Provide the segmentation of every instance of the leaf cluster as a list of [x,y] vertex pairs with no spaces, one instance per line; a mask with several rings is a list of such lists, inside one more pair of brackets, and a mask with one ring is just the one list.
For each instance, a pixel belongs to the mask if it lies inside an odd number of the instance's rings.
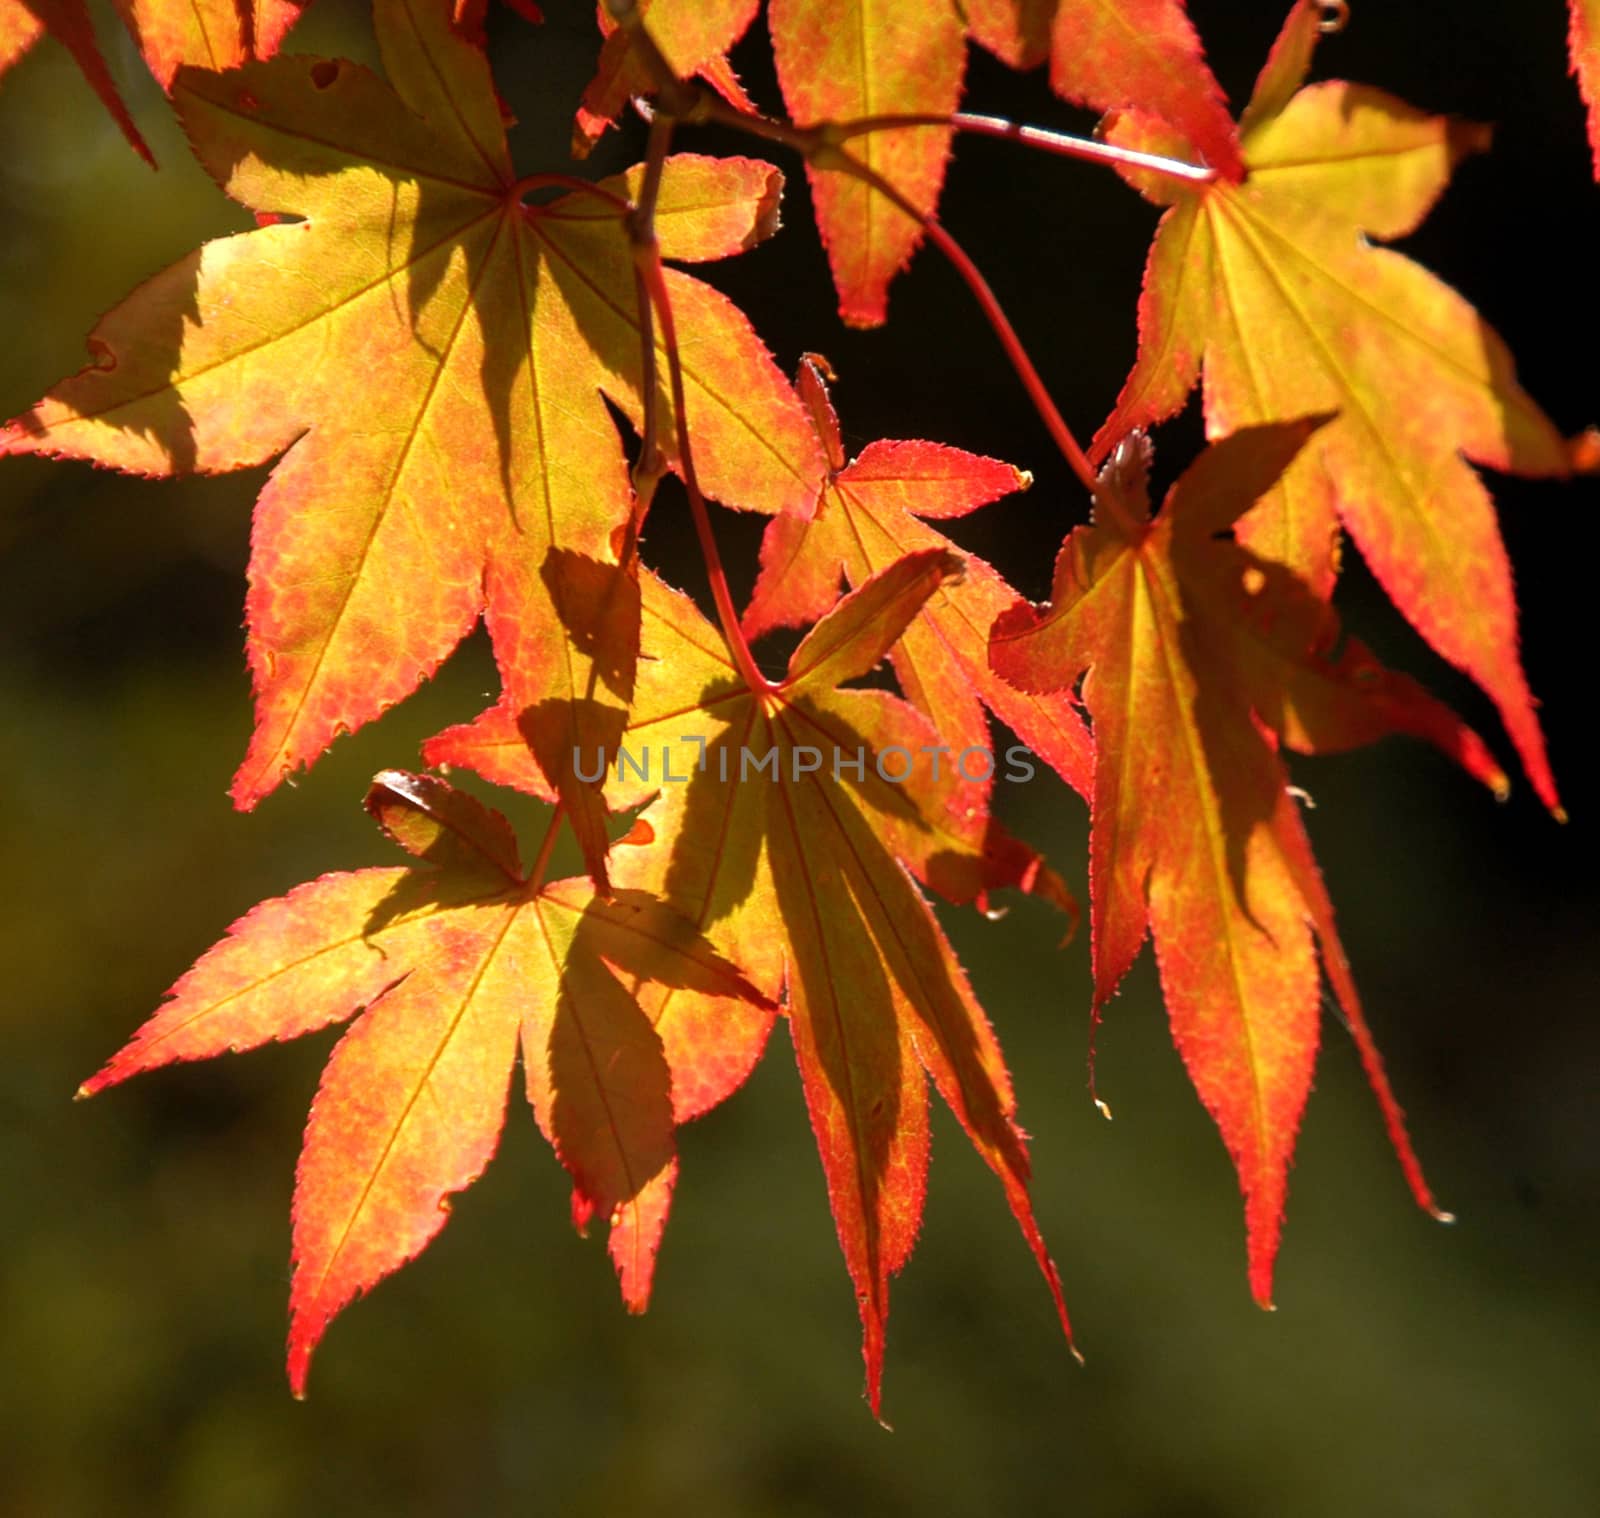
[[[245,810],[426,680],[481,620],[501,675],[497,700],[427,741],[421,770],[377,775],[365,808],[408,863],[323,876],[242,917],[81,1094],[146,1071],[348,1022],[313,1103],[295,1189],[288,1376],[297,1395],[330,1319],[428,1244],[496,1148],[517,1066],[537,1123],[571,1178],[575,1224],[603,1223],[627,1308],[644,1310],[679,1170],[675,1131],[740,1088],[780,1019],[790,1036],[862,1328],[868,1400],[879,1411],[891,1279],[913,1252],[928,1180],[930,1083],[999,1183],[1071,1343],[1060,1279],[1033,1214],[1027,1145],[999,1043],[930,902],[989,908],[1009,890],[1079,913],[1063,878],[993,815],[1002,762],[1051,771],[1090,806],[1089,915],[1096,1019],[1151,937],[1177,1049],[1238,1170],[1253,1295],[1269,1306],[1295,1136],[1311,1087],[1325,980],[1351,1031],[1413,1196],[1439,1217],[1363,1012],[1286,762],[1405,734],[1428,741],[1499,796],[1511,783],[1486,744],[1442,704],[1344,633],[1332,603],[1347,539],[1421,636],[1492,698],[1535,794],[1564,815],[1519,653],[1512,576],[1480,467],[1554,480],[1597,465],[1594,438],[1565,439],[1518,383],[1508,348],[1462,296],[1396,249],[1489,134],[1360,84],[1310,79],[1317,40],[1346,9],[1297,1],[1236,119],[1180,1],[772,0],[765,12],[784,112],[759,112],[727,60],[760,11],[758,0],[607,0],[567,162],[526,173],[512,162],[477,0],[373,0],[382,70],[280,50],[298,4],[127,0],[120,7],[204,167],[258,225],[205,245],[134,290],[89,335],[90,363],[0,430],[0,453],[77,459],[156,478],[272,465],[256,505],[245,612],[256,724],[231,792]],[[942,525],[1028,490],[1026,470],[931,440],[877,441],[848,456],[823,357],[805,353],[791,383],[744,310],[683,266],[736,257],[779,231],[784,155],[803,163],[845,323],[884,324],[893,281],[926,243],[965,281],[1090,509],[1062,544],[1048,604],[1032,605]],[[1105,423],[1081,446],[989,285],[937,211],[954,139],[967,132],[1110,167],[1160,209],[1137,313],[1139,354]],[[1104,115],[1095,140],[961,113],[963,72],[975,46]],[[96,50],[80,0],[0,0],[0,71],[46,31],[69,47],[136,149],[149,155]],[[660,485],[683,481],[716,617],[657,575],[642,545]],[[1150,436],[1200,389],[1209,445],[1154,507]],[[737,605],[719,557],[713,503],[766,518],[754,594]],[[542,799],[549,828],[530,868],[505,817],[444,777],[453,768]],[[645,161],[605,180],[576,171],[631,100],[651,124]],[[1597,8],[1572,0],[1572,66],[1597,114]],[[749,157],[671,151],[706,122],[745,133]],[[780,680],[766,675],[751,643],[785,627],[804,630]],[[546,878],[559,829],[581,846],[581,876]]]

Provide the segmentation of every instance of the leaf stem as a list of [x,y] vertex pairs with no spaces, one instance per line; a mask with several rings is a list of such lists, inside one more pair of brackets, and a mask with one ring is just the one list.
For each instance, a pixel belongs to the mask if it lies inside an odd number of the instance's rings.
[[661,329],[662,345],[667,355],[681,471],[721,626],[740,674],[753,694],[763,694],[775,689],[758,668],[743,631],[727,580],[710,522],[706,501],[698,482],[687,419],[681,365],[670,297],[659,255],[645,272],[645,278]]
[[[706,502],[699,486],[688,425],[681,362],[671,302],[654,227],[654,212],[675,118],[663,113],[652,117],[644,177],[638,198],[629,211],[626,223],[635,266],[636,291],[640,294],[641,382],[643,387],[642,448],[635,481],[646,481],[652,495],[663,469],[658,440],[657,362],[653,327],[658,323],[667,360],[680,465],[718,617],[741,676],[754,694],[773,689],[759,670],[742,629],[710,523]],[[634,523],[643,515],[636,505]]]
[[628,554],[636,549],[638,536],[666,466],[659,440],[660,397],[652,302],[645,270],[656,244],[654,215],[671,134],[671,118],[657,117],[651,124],[644,177],[638,199],[629,209],[625,222],[635,262],[634,285],[641,344],[641,448],[632,476],[635,500],[629,525]]
[[554,851],[565,815],[565,803],[558,800],[555,804],[545,833],[528,876],[527,883],[537,890],[544,884],[544,878]]
[[573,192],[588,194],[604,201],[617,211],[625,213],[630,210],[630,203],[624,198],[594,182],[563,173],[541,172],[522,176],[510,186],[509,194],[516,199],[540,189],[558,188]]
[[1122,500],[1115,482],[1101,477],[1070,429],[993,290],[973,260],[933,213],[923,213],[888,180],[841,149],[832,149],[826,167],[835,167],[865,182],[923,228],[930,242],[939,250],[967,286],[999,340],[1015,373],[1055,444],[1091,497],[1114,520],[1120,534],[1132,542],[1144,536],[1139,516]]
[[1034,126],[1015,123],[1003,118],[969,113],[908,113],[876,115],[827,123],[815,128],[828,143],[837,144],[871,132],[918,127],[943,127],[962,133],[1018,143],[1062,157],[1152,172],[1189,183],[1202,184],[1214,182],[1217,172],[1209,167]]
[[[931,243],[937,247],[969,289],[997,337],[1032,404],[1076,476],[1092,495],[1097,487],[1095,470],[1066,422],[994,292],[980,270],[953,235],[931,214],[919,218]],[[909,214],[915,214],[913,207],[885,184],[879,192],[888,191],[891,199]]]

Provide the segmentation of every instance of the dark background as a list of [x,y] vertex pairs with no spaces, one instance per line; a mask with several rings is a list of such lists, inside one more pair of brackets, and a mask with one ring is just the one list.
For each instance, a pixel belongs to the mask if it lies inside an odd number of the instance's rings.
[[[859,1399],[858,1330],[783,1030],[747,1090],[683,1135],[684,1173],[649,1316],[624,1316],[600,1244],[571,1234],[561,1173],[516,1101],[500,1155],[428,1254],[345,1314],[322,1347],[307,1404],[290,1401],[281,1374],[290,1188],[303,1115],[334,1035],[146,1079],[82,1107],[69,1097],[236,914],[312,874],[391,858],[358,807],[366,777],[485,703],[494,671],[477,638],[422,693],[243,818],[223,794],[250,725],[239,629],[250,503],[265,473],[157,484],[32,459],[0,463],[0,926],[6,995],[0,1159],[9,1194],[0,1337],[0,1509],[21,1514],[695,1510],[701,1513],[1084,1511],[1100,1515],[1589,1514],[1600,1509],[1595,1437],[1599,1034],[1589,716],[1596,486],[1493,482],[1524,605],[1524,655],[1574,821],[1559,829],[1522,786],[1503,808],[1419,745],[1294,765],[1369,1013],[1436,1189],[1462,1220],[1445,1231],[1411,1208],[1345,1033],[1331,1018],[1296,1169],[1274,1316],[1249,1303],[1236,1183],[1171,1047],[1147,958],[1100,1034],[1100,1079],[1117,1121],[1099,1120],[1086,1096],[1087,943],[1056,951],[1049,915],[1024,902],[1001,922],[944,915],[1008,1049],[1036,1158],[1038,1210],[1066,1280],[1088,1367],[1074,1366],[992,1180],[943,1121],[921,1247],[897,1287],[882,1433]],[[1464,291],[1512,343],[1525,384],[1569,433],[1597,419],[1596,206],[1558,3],[1356,3],[1350,30],[1324,44],[1317,71],[1377,83],[1420,105],[1497,122],[1495,153],[1469,164],[1408,249]],[[14,414],[83,360],[82,334],[141,276],[245,220],[197,171],[120,31],[101,32],[164,168],[155,179],[128,152],[58,48],[41,48],[0,87],[0,413]],[[809,347],[834,360],[847,443],[922,435],[1009,458],[1037,474],[1033,493],[958,525],[958,536],[1042,596],[1054,547],[1084,506],[954,276],[927,255],[895,286],[886,333],[841,328],[796,171],[781,238],[706,275],[746,303],[785,368]],[[1132,359],[1134,298],[1154,212],[1105,171],[962,142],[943,207],[1012,312],[1074,427],[1092,433]],[[524,169],[557,164],[594,42],[586,3],[551,0],[544,32],[497,12],[492,39]],[[1354,629],[1451,699],[1506,754],[1492,710],[1387,609],[1352,554],[1340,600]],[[1009,820],[1082,887],[1084,808],[1053,779],[1008,793]],[[1245,97],[1281,6],[1191,5],[1234,103]],[[974,54],[969,105],[1082,131],[1091,119]],[[317,0],[298,48],[371,56],[354,0]],[[666,496],[652,521],[646,556],[698,591],[681,497]],[[718,513],[728,558],[749,568],[759,525]],[[758,100],[777,104],[758,35],[736,58]],[[1169,476],[1198,435],[1192,414],[1160,436]],[[637,152],[636,132],[595,161],[610,170]],[[505,798],[526,833],[539,808]]]

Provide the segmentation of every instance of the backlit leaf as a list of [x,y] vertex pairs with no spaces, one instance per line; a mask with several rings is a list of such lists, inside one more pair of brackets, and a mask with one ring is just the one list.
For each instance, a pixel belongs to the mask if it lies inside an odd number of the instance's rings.
[[[769,19],[779,80],[790,115],[801,127],[821,121],[906,113],[950,114],[960,105],[965,67],[963,29],[955,7],[947,3],[904,5],[895,0],[771,0]],[[889,281],[904,267],[921,238],[921,228],[869,186],[837,171],[810,171],[818,223],[830,260],[845,322],[868,327],[884,322]],[[889,181],[921,212],[933,211],[938,201],[950,148],[950,131],[935,126],[875,132],[850,139],[850,154]]]
[[[906,553],[955,547],[928,522],[963,516],[1030,483],[1029,476],[1010,465],[942,445],[923,441],[872,443],[847,463],[818,359],[806,360],[798,384],[816,425],[829,466],[811,519],[781,518],[770,523],[762,543],[760,574],[744,621],[751,637],[777,626],[814,622],[838,600],[841,578],[855,588]],[[954,765],[964,753],[987,754],[992,736],[984,708],[993,711],[1032,750],[1087,797],[1092,787],[1093,747],[1071,695],[1025,693],[992,674],[988,657],[989,632],[996,617],[1013,603],[1016,594],[988,564],[967,553],[960,580],[940,586],[922,607],[890,654],[902,690],[931,720]]]
[[[1462,297],[1405,257],[1367,240],[1402,237],[1424,217],[1462,155],[1485,145],[1484,129],[1418,112],[1378,90],[1334,81],[1299,90],[1321,8],[1303,3],[1293,13],[1242,121],[1247,181],[1193,189],[1139,182],[1169,203],[1151,250],[1139,312],[1140,356],[1095,450],[1101,458],[1127,431],[1173,415],[1203,374],[1207,432],[1212,437],[1309,413],[1339,413],[1240,528],[1241,540],[1298,573],[1325,599],[1336,575],[1336,533],[1342,521],[1396,605],[1439,652],[1472,676],[1495,701],[1538,795],[1552,810],[1560,807],[1533,701],[1519,660],[1514,592],[1490,497],[1465,458],[1502,470],[1550,477],[1568,472],[1566,443],[1518,385],[1505,344]],[[1111,134],[1128,145],[1168,143],[1140,118],[1128,117]]]
[[[115,0],[116,6],[156,79],[168,90],[179,67],[188,63],[214,70],[229,69],[249,60],[270,58],[309,0]],[[0,0],[0,75],[26,51],[41,33],[47,32],[70,50],[84,75],[135,150],[153,164],[153,157],[134,123],[99,50],[85,0]]]
[[387,771],[376,779],[366,805],[385,832],[423,863],[326,876],[252,910],[174,986],[165,1005],[79,1094],[89,1096],[144,1070],[290,1038],[360,1014],[333,1051],[313,1106],[296,1180],[288,1371],[293,1392],[303,1396],[311,1357],[330,1320],[350,1301],[422,1251],[448,1221],[450,1197],[476,1181],[497,1147],[518,1048],[535,1117],[574,1180],[574,1214],[611,1219],[611,1250],[628,1308],[643,1311],[676,1171],[674,1087],[681,1069],[691,1091],[703,1087],[706,1061],[692,1040],[665,1037],[629,987],[670,988],[688,1019],[716,1017],[726,1051],[761,1047],[773,1007],[677,913],[634,890],[599,899],[588,880],[525,880],[505,818],[437,779]]
[[179,68],[186,64],[214,70],[230,69],[250,60],[265,60],[273,55],[310,0],[114,0],[158,82],[169,91]]
[[1357,1042],[1406,1175],[1420,1204],[1434,1208],[1364,1019],[1326,897],[1278,752],[1277,741],[1309,751],[1346,748],[1394,730],[1428,736],[1487,784],[1502,790],[1506,780],[1476,737],[1413,683],[1383,671],[1357,643],[1333,656],[1338,624],[1307,585],[1231,538],[1231,530],[1328,419],[1249,429],[1211,447],[1175,486],[1159,516],[1149,521],[1141,461],[1121,451],[1106,474],[1095,525],[1074,530],[1062,549],[1049,609],[1017,605],[994,628],[994,667],[1027,689],[1064,691],[1082,683],[1096,744],[1091,861],[1092,952],[1097,1010],[1111,998],[1150,931],[1176,1043],[1237,1167],[1246,1205],[1251,1289],[1268,1306],[1294,1140],[1311,1081],[1321,1013],[1317,950]]
[[[3,450],[77,457],[151,475],[243,468],[282,455],[257,504],[247,610],[258,725],[232,793],[247,808],[347,732],[409,694],[484,614],[503,670],[546,760],[615,734],[631,679],[630,586],[614,537],[631,513],[625,461],[604,397],[638,418],[641,355],[622,181],[529,206],[507,155],[500,110],[481,51],[449,29],[444,8],[427,0],[379,0],[375,19],[390,84],[350,62],[286,57],[219,75],[183,70],[173,92],[197,151],[231,196],[277,223],[214,242],[144,285],[103,321],[90,342],[96,361],[0,433]],[[763,511],[809,510],[814,440],[801,408],[741,313],[706,284],[670,273],[707,489]],[[693,159],[667,165],[660,222],[663,255],[703,259],[735,252],[775,226],[776,171],[750,161]],[[596,873],[603,871],[603,822],[593,793],[558,765],[543,789],[567,800]],[[670,402],[661,396],[662,439],[671,439]]]
[[[921,1219],[928,1155],[925,1078],[931,1078],[992,1170],[1060,1305],[1058,1278],[1040,1239],[1027,1193],[1028,1159],[998,1043],[913,875],[954,901],[975,901],[997,886],[1022,883],[1059,904],[1065,890],[1040,861],[991,823],[981,793],[933,754],[938,735],[921,714],[887,691],[836,689],[880,662],[930,595],[960,572],[960,560],[936,548],[899,558],[838,604],[796,649],[782,684],[754,692],[743,684],[725,642],[688,599],[644,575],[642,654],[637,691],[608,795],[619,808],[655,797],[643,814],[655,843],[616,851],[614,882],[665,899],[770,996],[786,987],[788,1019],[837,1227],[863,1320],[868,1399],[879,1408],[890,1277],[907,1261]],[[526,755],[497,707],[471,728],[444,734],[426,752],[511,779]]]

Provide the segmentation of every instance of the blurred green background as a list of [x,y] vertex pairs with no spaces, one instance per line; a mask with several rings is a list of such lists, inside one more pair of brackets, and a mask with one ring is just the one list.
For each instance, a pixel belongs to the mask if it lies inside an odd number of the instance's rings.
[[[1359,981],[1436,1190],[1462,1221],[1442,1230],[1411,1208],[1344,1031],[1332,1018],[1297,1161],[1275,1315],[1250,1305],[1231,1168],[1171,1049],[1148,960],[1111,1010],[1098,1043],[1107,1125],[1086,1097],[1087,950],[1029,902],[999,921],[944,916],[1007,1045],[1036,1159],[1038,1209],[1064,1275],[1087,1366],[1072,1363],[996,1188],[947,1120],[938,1127],[927,1224],[895,1297],[883,1433],[861,1403],[857,1323],[783,1030],[748,1089],[683,1135],[684,1171],[648,1317],[624,1316],[599,1242],[571,1234],[561,1171],[516,1102],[500,1155],[431,1251],[341,1318],[320,1352],[308,1403],[290,1401],[281,1375],[290,1193],[300,1128],[333,1034],[140,1081],[84,1106],[69,1097],[238,913],[310,875],[391,858],[358,806],[367,777],[486,701],[494,671],[477,638],[422,693],[244,818],[223,795],[250,724],[240,625],[250,503],[265,473],[165,484],[12,459],[0,466],[0,878],[7,1054],[0,1071],[0,1160],[11,1222],[1,1256],[0,1511],[22,1515],[691,1511],[718,1514],[1077,1512],[1122,1515],[1586,1515],[1600,1511],[1595,1264],[1600,1163],[1596,830],[1590,781],[1596,488],[1494,482],[1524,601],[1526,659],[1574,820],[1559,830],[1522,789],[1499,808],[1431,753],[1404,745],[1295,767]],[[1357,4],[1349,33],[1327,43],[1318,68],[1384,85],[1420,104],[1500,122],[1496,154],[1470,165],[1410,248],[1466,291],[1512,341],[1527,385],[1569,432],[1597,418],[1596,209],[1556,4]],[[163,166],[155,178],[131,156],[58,48],[42,48],[0,86],[0,413],[13,414],[83,360],[82,334],[132,284],[197,242],[248,225],[196,169],[123,35],[101,32]],[[925,435],[1011,458],[1039,476],[1033,494],[960,525],[962,538],[1041,596],[1053,547],[1082,508],[989,338],[946,271],[924,256],[896,287],[887,334],[840,328],[796,174],[782,238],[708,276],[747,303],[783,365],[816,348],[835,362],[847,442]],[[1075,425],[1091,431],[1125,371],[1149,208],[1097,170],[962,145],[946,213],[990,270]],[[555,166],[593,47],[589,5],[553,0],[543,32],[497,12],[492,37],[522,167]],[[1406,631],[1353,562],[1342,597],[1356,630],[1453,700],[1505,752],[1491,710]],[[1082,886],[1084,808],[1044,780],[1006,794],[1009,820]],[[1191,6],[1236,102],[1270,39],[1280,8],[1218,4]],[[1044,123],[1087,126],[1041,85],[974,59],[972,104]],[[317,0],[298,47],[371,57],[355,0]],[[679,500],[668,496],[654,516],[645,553],[681,584],[702,588]],[[731,558],[751,562],[756,525],[721,515]],[[776,103],[757,45],[737,58],[758,98]],[[1162,436],[1170,473],[1198,431],[1192,414]],[[597,168],[627,162],[637,136],[610,143]],[[540,809],[499,797],[526,833]]]

